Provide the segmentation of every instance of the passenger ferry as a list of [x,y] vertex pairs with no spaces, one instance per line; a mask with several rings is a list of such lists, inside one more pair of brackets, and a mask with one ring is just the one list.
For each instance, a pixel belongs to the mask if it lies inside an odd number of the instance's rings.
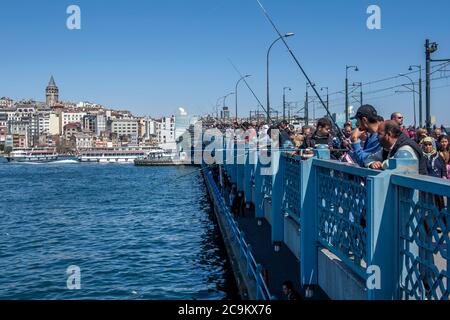
[[40,163],[53,162],[58,160],[59,155],[53,150],[37,150],[31,149],[33,150],[16,150],[11,152],[6,158],[8,162],[25,162]]
[[113,149],[107,149],[103,150],[92,150],[82,151],[77,159],[81,162],[111,163],[128,163],[133,164],[135,159],[142,159],[147,155],[148,151],[142,150],[125,150],[121,149],[117,150]]
[[180,160],[172,150],[164,150],[159,148],[155,149],[149,151],[145,158],[136,159],[134,162],[135,165],[140,166],[155,166],[174,165],[183,164]]

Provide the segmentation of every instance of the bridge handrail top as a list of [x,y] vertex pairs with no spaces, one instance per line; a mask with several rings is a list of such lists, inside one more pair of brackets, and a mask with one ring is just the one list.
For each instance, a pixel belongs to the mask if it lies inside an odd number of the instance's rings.
[[362,168],[358,166],[353,164],[340,162],[333,160],[325,160],[321,159],[313,158],[313,166],[331,169],[358,176],[367,178],[368,177],[374,177],[379,175],[384,172],[367,168]]
[[429,193],[450,197],[450,180],[427,176],[423,175],[413,174],[394,174],[393,173],[391,183],[401,187],[413,189]]

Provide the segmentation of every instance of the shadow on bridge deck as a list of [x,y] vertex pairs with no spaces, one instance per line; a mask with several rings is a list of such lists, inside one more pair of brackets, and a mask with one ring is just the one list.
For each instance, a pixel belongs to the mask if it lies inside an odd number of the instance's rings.
[[[235,218],[240,228],[244,233],[245,240],[252,246],[252,251],[257,262],[261,264],[268,272],[268,279],[267,283],[271,294],[280,300],[287,300],[282,291],[282,285],[284,281],[289,280],[294,284],[295,288],[300,294],[303,299],[305,299],[304,291],[301,287],[299,282],[300,276],[300,262],[285,244],[281,242],[279,251],[275,252],[273,244],[271,240],[271,225],[264,219],[260,219],[261,225],[258,225],[258,219],[255,218],[254,209],[249,209],[246,213],[245,217],[240,216]],[[325,293],[318,288],[314,288],[314,295],[312,300],[321,300],[328,299]]]

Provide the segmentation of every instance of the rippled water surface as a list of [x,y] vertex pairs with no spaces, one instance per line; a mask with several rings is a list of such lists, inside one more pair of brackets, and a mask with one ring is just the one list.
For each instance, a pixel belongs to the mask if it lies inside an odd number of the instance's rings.
[[[224,299],[235,298],[235,287],[226,257],[210,207],[200,173],[196,168],[141,168],[130,165],[68,164],[12,164],[0,163],[0,192],[1,196],[0,217],[0,299]],[[71,264],[81,268],[81,290],[68,290],[66,270]]]

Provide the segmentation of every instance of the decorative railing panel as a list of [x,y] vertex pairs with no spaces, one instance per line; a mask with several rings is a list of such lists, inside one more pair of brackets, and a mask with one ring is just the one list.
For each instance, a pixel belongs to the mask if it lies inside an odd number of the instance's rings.
[[301,177],[299,176],[300,170],[301,161],[300,157],[294,156],[284,155],[282,161],[285,161],[284,166],[284,192],[285,192],[283,204],[283,209],[289,214],[295,217],[300,218],[300,213],[301,202],[300,187]]
[[449,281],[450,277],[448,261],[449,257],[450,233],[450,212],[448,208],[448,197],[450,197],[450,184],[445,181],[423,177],[401,176],[394,176],[393,181],[397,185],[400,241],[400,264],[401,272],[400,287],[402,299],[426,300],[449,300],[450,294]]
[[269,174],[266,174],[262,176],[263,186],[263,191],[266,197],[271,198],[272,194],[272,188],[273,180],[273,176]]
[[317,166],[317,192],[318,236],[320,242],[345,262],[360,275],[364,274],[367,263],[367,244],[368,240],[367,221],[367,199],[368,195],[367,188],[368,184],[367,177],[333,169],[334,168]]

